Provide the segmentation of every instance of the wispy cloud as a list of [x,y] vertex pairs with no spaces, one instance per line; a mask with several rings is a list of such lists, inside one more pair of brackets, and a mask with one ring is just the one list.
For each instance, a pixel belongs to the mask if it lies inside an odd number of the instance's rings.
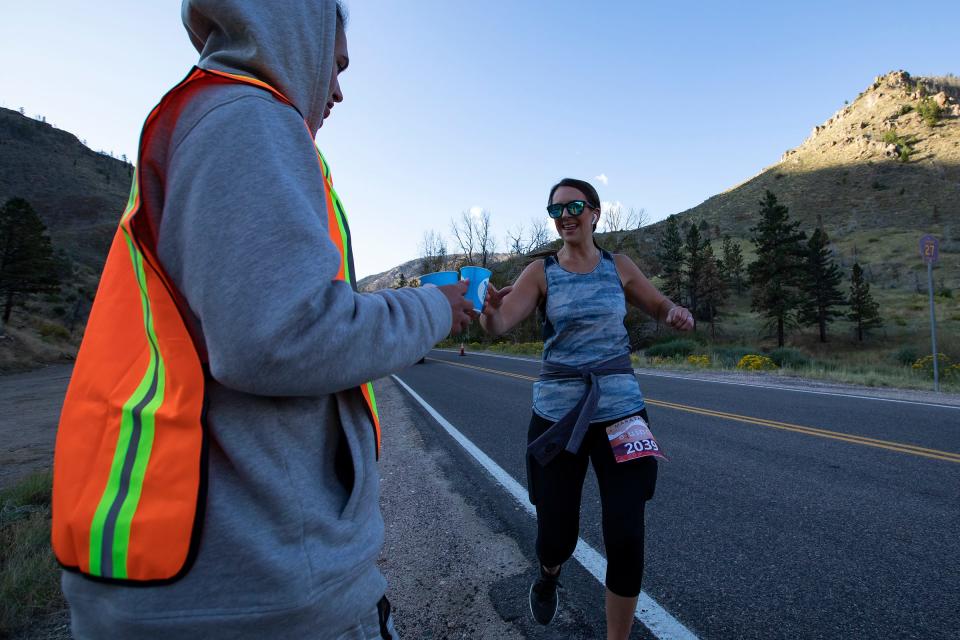
[[594,179],[599,181],[605,185],[605,186],[608,185],[609,179],[603,172],[599,175],[594,177]]
[[476,217],[480,216],[484,209],[480,206],[474,206],[469,209],[469,212],[472,216]]

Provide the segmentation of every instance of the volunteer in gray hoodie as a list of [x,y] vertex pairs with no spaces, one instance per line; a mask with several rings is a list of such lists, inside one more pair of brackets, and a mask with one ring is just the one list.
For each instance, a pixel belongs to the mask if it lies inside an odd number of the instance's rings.
[[358,385],[412,364],[448,333],[461,331],[469,320],[463,285],[358,294],[347,282],[335,281],[341,258],[328,236],[324,185],[312,137],[342,97],[336,75],[349,64],[341,11],[335,0],[184,0],[183,21],[200,55],[200,67],[249,76],[269,84],[290,99],[292,107],[256,86],[229,83],[207,86],[189,102],[173,127],[152,138],[141,159],[143,194],[154,199],[160,262],[189,305],[190,319],[208,351],[210,373],[206,389],[209,453],[206,509],[196,561],[183,577],[164,586],[124,586],[96,582],[74,573],[64,573],[62,584],[72,612],[75,638],[379,638],[393,635],[382,601],[387,585],[375,562],[383,541],[374,432]]

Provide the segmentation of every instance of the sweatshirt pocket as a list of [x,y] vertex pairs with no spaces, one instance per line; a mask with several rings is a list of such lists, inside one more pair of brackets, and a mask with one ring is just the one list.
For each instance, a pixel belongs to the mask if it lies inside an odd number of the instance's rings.
[[[372,427],[368,426],[369,421],[364,413],[358,416],[356,412],[342,415],[339,441],[337,448],[335,468],[338,478],[348,493],[349,497],[340,515],[341,520],[353,520],[366,491],[367,476],[365,458],[373,459],[372,442],[366,441],[372,439]],[[365,429],[371,432],[360,434],[358,429]],[[368,455],[367,449],[371,449]]]

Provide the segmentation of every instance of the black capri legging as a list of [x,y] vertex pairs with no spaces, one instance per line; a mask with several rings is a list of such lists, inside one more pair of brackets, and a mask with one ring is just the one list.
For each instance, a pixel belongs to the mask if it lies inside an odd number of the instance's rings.
[[[544,467],[527,453],[528,487],[531,501],[536,507],[538,523],[536,550],[540,562],[547,567],[559,566],[573,555],[578,538],[582,488],[589,460],[593,465],[598,481],[602,512],[602,529],[607,560],[606,587],[615,594],[624,597],[635,597],[640,593],[644,564],[644,503],[653,497],[657,476],[657,461],[652,457],[643,457],[623,463],[616,462],[604,428],[624,418],[591,424],[580,451],[576,455],[563,451]],[[528,432],[528,443],[534,441],[554,423],[533,413]],[[637,414],[647,420],[646,409]]]

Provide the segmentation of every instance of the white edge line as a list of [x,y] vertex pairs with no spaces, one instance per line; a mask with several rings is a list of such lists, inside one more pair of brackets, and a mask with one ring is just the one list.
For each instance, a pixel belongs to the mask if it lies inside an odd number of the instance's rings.
[[[927,407],[960,410],[960,406],[931,402],[897,399],[838,392],[804,389],[771,384],[716,380],[689,375],[660,372],[653,372],[647,369],[634,368],[635,373],[639,375],[696,381],[700,382],[760,388],[791,392],[852,398],[857,399],[919,405]],[[468,355],[474,355],[530,362],[538,362],[538,359],[512,356],[490,353],[472,352]],[[456,350],[436,349],[438,351],[458,353]]]
[[[407,391],[443,428],[455,440],[522,506],[527,513],[535,517],[535,510],[529,502],[527,491],[511,476],[475,445],[411,388],[396,375],[390,376]],[[662,640],[699,640],[697,636],[678,621],[645,592],[640,592],[634,616],[658,638]],[[602,584],[604,584],[606,569],[606,559],[581,538],[578,538],[574,558]]]

